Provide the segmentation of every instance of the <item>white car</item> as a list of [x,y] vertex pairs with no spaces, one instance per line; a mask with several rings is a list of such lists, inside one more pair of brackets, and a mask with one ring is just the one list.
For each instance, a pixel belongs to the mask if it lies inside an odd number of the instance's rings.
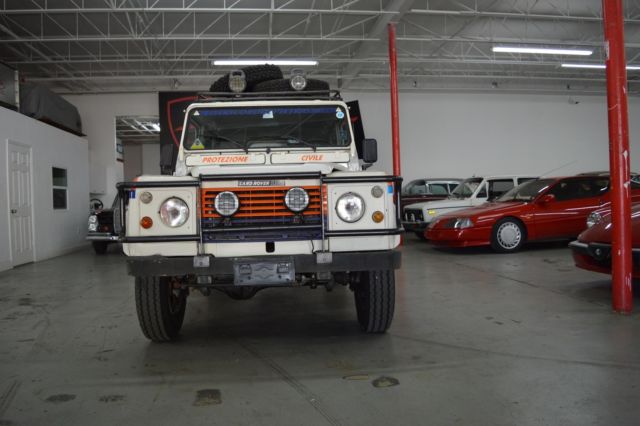
[[461,209],[477,206],[494,199],[502,195],[514,187],[537,178],[530,176],[488,176],[484,177],[472,177],[465,180],[453,190],[450,196],[446,199],[412,204],[405,207],[403,213],[403,226],[406,231],[415,232],[418,237],[424,238],[423,234],[425,230],[435,217]]

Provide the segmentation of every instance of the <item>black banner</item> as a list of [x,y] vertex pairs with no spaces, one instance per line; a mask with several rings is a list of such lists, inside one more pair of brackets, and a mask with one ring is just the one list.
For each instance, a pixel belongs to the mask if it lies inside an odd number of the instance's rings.
[[198,99],[197,92],[159,92],[160,133],[161,171],[162,174],[172,174],[174,169],[183,127],[185,111],[187,107]]

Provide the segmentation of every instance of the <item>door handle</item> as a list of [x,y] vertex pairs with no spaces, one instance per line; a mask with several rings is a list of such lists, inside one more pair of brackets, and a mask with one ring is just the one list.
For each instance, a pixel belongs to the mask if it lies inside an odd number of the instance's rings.
[[13,214],[16,214],[17,213],[17,209],[12,209],[9,211]]

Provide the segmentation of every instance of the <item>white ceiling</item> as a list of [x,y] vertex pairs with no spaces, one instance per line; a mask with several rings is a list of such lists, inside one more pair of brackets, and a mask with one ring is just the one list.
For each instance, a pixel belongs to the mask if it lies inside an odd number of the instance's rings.
[[[604,89],[604,70],[573,70],[560,68],[561,61],[603,63],[601,0],[459,0],[33,0],[0,0],[0,59],[19,69],[26,80],[46,84],[58,92],[105,92],[207,89],[213,80],[230,69],[211,66],[211,60],[217,58],[314,58],[320,63],[307,71],[315,77],[329,80],[333,87],[352,90],[388,90],[387,23],[396,21],[399,80],[401,90],[467,90],[601,93]],[[594,48],[592,57],[575,59],[559,56],[492,53],[491,46],[504,43]],[[625,1],[627,59],[629,64],[640,64],[640,1]],[[636,96],[640,91],[640,71],[629,71],[629,91]]]

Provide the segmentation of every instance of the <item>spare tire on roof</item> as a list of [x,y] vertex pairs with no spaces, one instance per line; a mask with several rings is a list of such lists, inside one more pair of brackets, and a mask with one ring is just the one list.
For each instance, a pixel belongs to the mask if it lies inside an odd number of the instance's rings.
[[[273,80],[265,81],[255,85],[253,89],[254,92],[289,92],[287,91],[295,92],[290,85],[290,79],[275,79]],[[303,91],[327,91],[330,89],[329,85],[326,81],[314,79],[306,79],[306,85]]]
[[[252,91],[256,85],[264,81],[282,79],[283,78],[283,74],[279,66],[266,64],[262,65],[249,66],[241,68],[245,75],[247,86],[246,91]],[[212,84],[210,88],[210,92],[229,92],[230,90],[228,85],[229,81],[229,73],[227,73]]]

